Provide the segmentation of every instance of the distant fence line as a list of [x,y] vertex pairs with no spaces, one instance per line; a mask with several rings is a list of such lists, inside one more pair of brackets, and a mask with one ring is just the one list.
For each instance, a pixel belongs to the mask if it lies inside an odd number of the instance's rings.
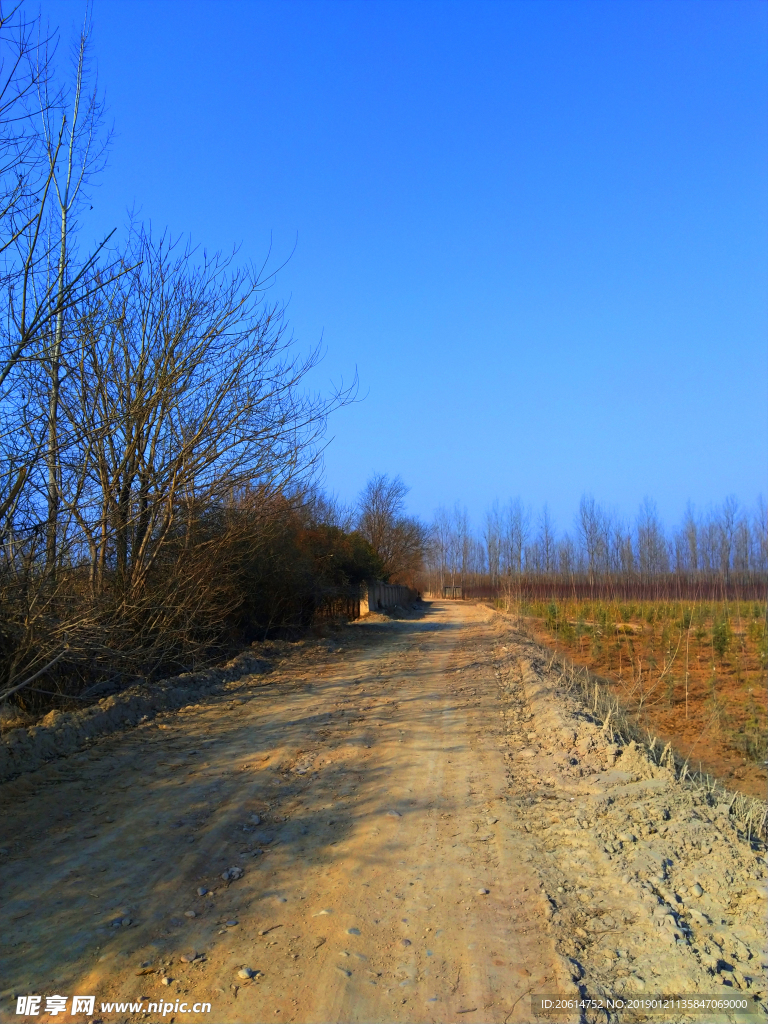
[[479,600],[509,599],[533,601],[550,600],[595,600],[628,603],[643,601],[765,601],[768,597],[768,577],[756,574],[726,580],[721,577],[683,576],[676,573],[641,579],[631,579],[616,577],[596,577],[593,581],[586,577],[525,576],[509,577],[496,582],[468,582],[442,586],[443,596],[455,599]]

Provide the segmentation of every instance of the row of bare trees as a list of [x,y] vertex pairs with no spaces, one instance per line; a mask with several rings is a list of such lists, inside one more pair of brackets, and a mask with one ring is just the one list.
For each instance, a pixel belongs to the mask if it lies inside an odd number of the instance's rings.
[[667,532],[652,501],[644,500],[634,521],[626,521],[587,495],[581,499],[572,530],[558,534],[547,505],[536,515],[518,497],[503,507],[496,501],[486,513],[481,530],[473,530],[466,511],[458,504],[452,509],[438,509],[431,527],[426,570],[426,588],[437,593],[445,586],[497,590],[514,578],[586,583],[591,588],[607,580],[650,590],[662,588],[672,593],[684,583],[687,589],[706,583],[710,590],[764,589],[768,574],[768,510],[762,497],[750,511],[731,496],[718,507],[697,515],[690,504],[679,528]]
[[304,620],[325,591],[354,577],[382,571],[368,544],[350,539],[312,487],[327,416],[354,395],[354,384],[321,396],[307,391],[306,378],[320,356],[317,348],[301,355],[287,330],[282,307],[264,296],[273,275],[264,267],[237,266],[234,255],[210,255],[132,221],[119,248],[111,235],[84,252],[80,243],[92,185],[103,170],[109,139],[89,57],[90,27],[86,18],[69,72],[59,76],[55,38],[16,8],[0,7],[0,293],[3,302],[0,336],[0,699],[30,700],[34,692],[84,695],[114,677],[146,676],[190,667],[251,629]]

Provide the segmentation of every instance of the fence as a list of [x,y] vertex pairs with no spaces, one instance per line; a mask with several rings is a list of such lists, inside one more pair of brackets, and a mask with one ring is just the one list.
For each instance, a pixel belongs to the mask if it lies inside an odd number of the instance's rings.
[[359,588],[350,587],[341,593],[337,591],[326,595],[317,602],[312,621],[318,622],[342,619],[353,620],[375,611],[388,609],[398,606],[404,607],[420,598],[418,591],[405,586],[385,583],[380,580],[361,584]]
[[384,610],[398,606],[404,607],[419,598],[419,593],[415,590],[405,586],[385,583],[380,581],[374,581],[361,585],[360,598],[360,614],[364,615],[379,610]]

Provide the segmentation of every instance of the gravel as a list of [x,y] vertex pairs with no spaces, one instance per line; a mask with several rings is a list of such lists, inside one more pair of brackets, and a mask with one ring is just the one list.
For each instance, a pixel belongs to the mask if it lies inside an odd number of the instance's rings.
[[237,880],[243,877],[244,873],[243,867],[234,866],[221,873],[221,878],[226,881],[230,881]]

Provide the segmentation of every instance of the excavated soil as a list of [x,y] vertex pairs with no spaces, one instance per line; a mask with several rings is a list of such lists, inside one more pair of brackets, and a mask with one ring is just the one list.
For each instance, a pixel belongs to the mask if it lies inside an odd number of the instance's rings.
[[[674,994],[744,998],[758,1021],[766,1013],[765,849],[739,835],[727,809],[649,761],[637,746],[617,747],[576,699],[560,690],[545,651],[484,607],[450,602],[429,605],[416,617],[393,621],[377,616],[346,627],[329,639],[282,646],[270,667],[199,690],[198,703],[156,714],[0,785],[3,908],[1,1020],[19,1020],[17,997],[41,996],[40,1021],[427,1021],[640,1020],[643,1013],[576,1008],[561,1016],[537,1016],[530,1000],[545,994],[590,1001]],[[668,1013],[653,1020],[732,1020],[728,1013]],[[71,1016],[73,995],[94,995],[94,1013]],[[66,999],[66,1013],[46,1012],[46,1000],[56,994]]]

